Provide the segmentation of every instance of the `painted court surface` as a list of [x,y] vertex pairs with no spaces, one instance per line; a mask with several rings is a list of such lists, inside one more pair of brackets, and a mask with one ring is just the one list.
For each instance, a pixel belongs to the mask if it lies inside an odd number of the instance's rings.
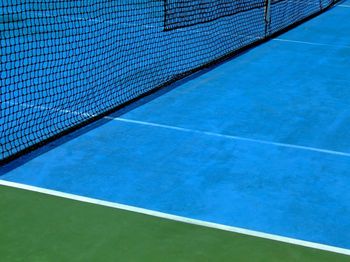
[[[103,256],[104,260],[137,261],[320,261],[350,261],[350,50],[350,1],[344,1],[324,14],[286,33],[231,60],[193,76],[114,115],[109,116],[10,164],[1,168],[0,208],[1,212],[0,254],[7,261],[66,261],[73,259],[79,261],[95,261]],[[92,199],[92,204],[74,200],[80,196]],[[13,187],[25,188],[46,193],[31,192]],[[105,201],[106,206],[98,205],[96,199]],[[68,199],[56,196],[68,192]],[[113,204],[128,210],[113,208]]]

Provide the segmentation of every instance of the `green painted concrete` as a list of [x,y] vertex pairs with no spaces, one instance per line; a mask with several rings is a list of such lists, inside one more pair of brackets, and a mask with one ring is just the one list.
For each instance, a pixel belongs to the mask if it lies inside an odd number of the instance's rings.
[[0,251],[1,261],[11,262],[16,261],[36,262],[47,261],[104,261],[201,261],[285,261],[350,261],[350,257],[288,244],[182,223],[116,209],[84,203],[28,191],[0,186]]

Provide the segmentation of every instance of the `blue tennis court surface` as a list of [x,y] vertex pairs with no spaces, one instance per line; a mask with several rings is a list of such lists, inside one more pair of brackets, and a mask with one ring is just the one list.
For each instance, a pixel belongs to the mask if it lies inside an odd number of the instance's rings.
[[47,146],[43,151],[27,160],[23,158],[3,169],[1,179],[144,208],[197,219],[350,249],[350,73],[350,7],[350,1],[345,1],[328,12],[280,36],[229,61],[188,79],[165,92],[121,115],[111,115],[75,134]]

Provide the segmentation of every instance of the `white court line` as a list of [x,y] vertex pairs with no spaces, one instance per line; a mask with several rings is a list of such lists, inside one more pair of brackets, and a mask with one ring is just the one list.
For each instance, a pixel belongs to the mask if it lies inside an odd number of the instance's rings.
[[335,5],[341,7],[350,8],[350,5],[345,5],[341,4],[339,5]]
[[303,44],[319,46],[338,47],[336,48],[350,48],[350,46],[344,45],[340,45],[326,44],[322,43],[312,42],[303,41],[293,40],[279,38],[278,38],[271,39],[274,41],[287,42]]
[[106,201],[81,196],[38,187],[7,181],[0,179],[0,185],[10,187],[41,193],[54,196],[77,201],[123,210],[142,214],[160,218],[184,223],[216,229],[256,237],[277,241],[300,246],[342,254],[346,255],[350,255],[350,250],[346,249],[318,243],[300,240],[262,232],[250,230],[242,228],[229,226],[221,224],[204,221],[170,214],[151,210],[127,205]]
[[[169,129],[178,131],[191,133],[211,136],[223,138],[233,140],[249,142],[287,148],[296,149],[315,152],[346,157],[350,157],[350,153],[319,148],[291,144],[255,139],[238,136],[228,135],[206,131],[197,130],[167,125],[143,121],[129,119],[117,117],[117,118],[106,116],[102,118],[104,119],[130,123],[147,126]],[[42,106],[36,106],[23,103],[19,106],[33,108],[41,110],[45,110],[63,113],[65,114],[80,115],[86,117],[96,117],[97,115],[68,110],[62,110],[54,108],[50,108]],[[16,103],[8,102],[3,102],[12,105],[16,105]]]
[[228,135],[211,132],[207,131],[203,131],[179,127],[160,124],[149,122],[134,120],[122,118],[115,118],[106,116],[108,117],[103,117],[111,120],[137,124],[168,129],[175,130],[179,131],[205,135],[218,137],[228,139],[255,143],[262,144],[270,145],[287,148],[297,149],[316,152],[347,157],[350,157],[350,153],[343,152],[318,148],[291,144],[274,142],[263,140],[248,138],[237,136]]

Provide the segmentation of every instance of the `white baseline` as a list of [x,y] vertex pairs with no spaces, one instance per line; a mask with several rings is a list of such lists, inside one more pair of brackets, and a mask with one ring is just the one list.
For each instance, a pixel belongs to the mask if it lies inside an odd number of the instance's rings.
[[10,187],[22,189],[68,199],[117,209],[138,213],[174,221],[200,226],[247,235],[291,244],[332,252],[346,255],[350,255],[350,250],[346,249],[322,244],[290,238],[246,229],[242,228],[229,226],[221,224],[204,221],[165,213],[127,205],[106,201],[81,196],[57,191],[8,181],[2,180],[0,178],[0,185]]

